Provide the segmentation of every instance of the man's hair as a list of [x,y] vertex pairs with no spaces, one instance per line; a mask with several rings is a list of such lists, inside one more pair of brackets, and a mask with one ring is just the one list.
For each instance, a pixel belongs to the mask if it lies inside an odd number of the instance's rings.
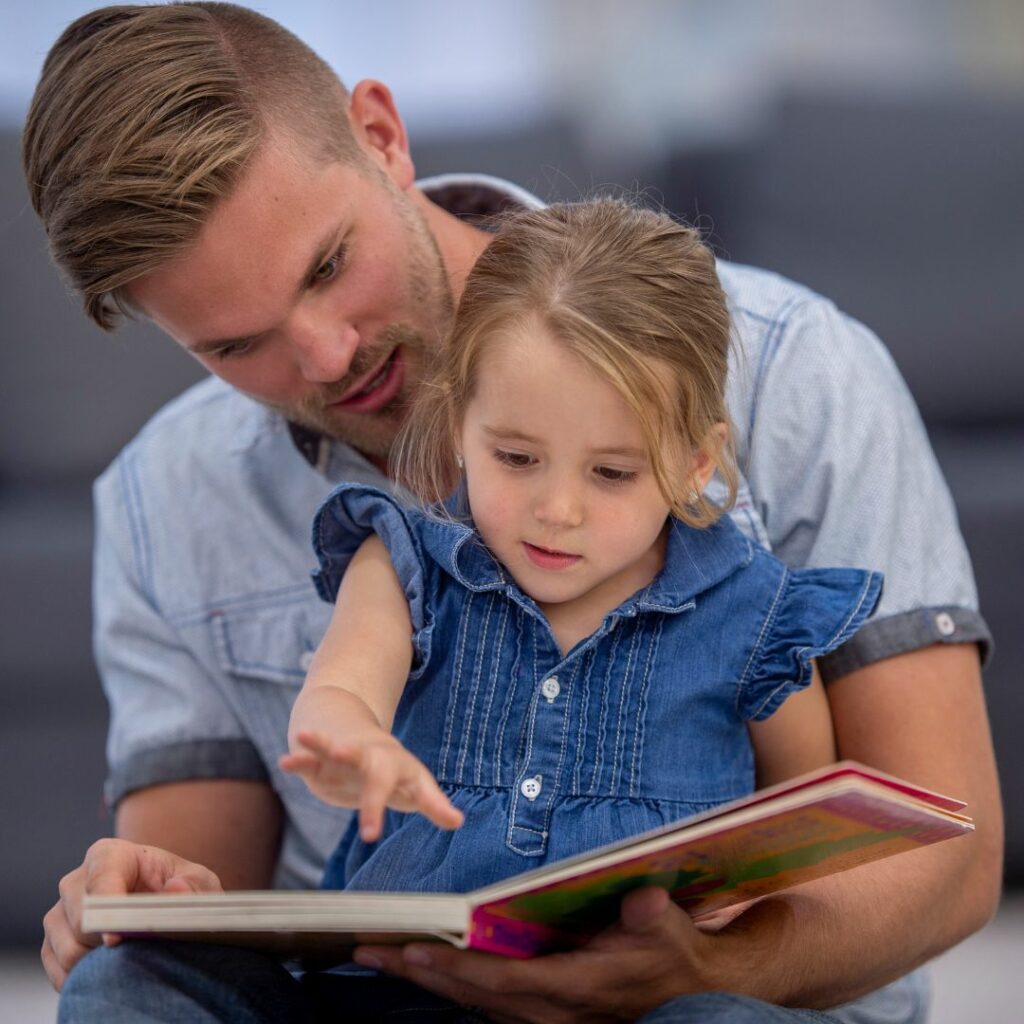
[[87,315],[105,329],[113,329],[120,314],[127,313],[126,286],[179,254],[193,242],[217,203],[230,193],[265,138],[272,133],[294,140],[304,157],[360,163],[362,155],[349,127],[346,90],[334,72],[305,44],[275,22],[251,10],[226,3],[193,3],[111,6],[84,15],[67,27],[49,52],[30,107],[22,142],[23,165],[33,205],[44,223],[53,258],[80,295]]
[[728,424],[725,393],[731,327],[725,297],[717,276],[714,257],[697,232],[664,215],[612,198],[516,213],[507,217],[468,276],[452,329],[419,391],[397,443],[393,468],[396,478],[425,504],[443,513],[444,501],[461,480],[456,448],[465,411],[474,394],[481,360],[491,344],[514,344],[516,332],[542,327],[616,389],[639,421],[656,481],[673,514],[693,526],[711,525],[724,510],[702,495],[694,496],[688,483],[694,450],[706,451],[728,487],[727,508],[735,499],[737,476],[732,442],[714,430],[718,423]]

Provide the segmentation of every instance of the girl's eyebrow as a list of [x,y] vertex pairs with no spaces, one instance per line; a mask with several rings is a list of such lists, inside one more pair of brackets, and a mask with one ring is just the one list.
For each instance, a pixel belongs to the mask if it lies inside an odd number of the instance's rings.
[[[543,441],[517,428],[483,425],[483,431],[494,440],[509,441],[519,441],[536,445],[543,445]],[[591,455],[616,456],[639,459],[646,459],[647,453],[644,448],[630,445],[610,445],[590,448],[587,452]]]
[[484,425],[483,428],[484,433],[497,440],[516,440],[534,444],[541,444],[540,439],[532,436],[516,428],[500,426],[492,426]]

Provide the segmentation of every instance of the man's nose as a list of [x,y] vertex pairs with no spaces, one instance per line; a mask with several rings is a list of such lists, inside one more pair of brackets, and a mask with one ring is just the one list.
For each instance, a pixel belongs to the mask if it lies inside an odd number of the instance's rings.
[[288,337],[294,352],[299,370],[304,379],[312,383],[330,383],[342,379],[347,373],[360,343],[359,334],[352,324],[329,317],[322,311],[295,311],[287,326]]

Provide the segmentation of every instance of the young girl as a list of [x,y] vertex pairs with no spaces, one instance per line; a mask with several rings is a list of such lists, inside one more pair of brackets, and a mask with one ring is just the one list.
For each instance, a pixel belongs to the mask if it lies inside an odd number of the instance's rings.
[[413,508],[364,485],[343,485],[325,502],[314,523],[320,593],[337,607],[292,714],[284,769],[300,774],[320,799],[360,811],[327,867],[327,887],[463,891],[707,809],[835,758],[828,704],[811,660],[848,640],[872,610],[881,591],[879,574],[849,569],[790,569],[747,539],[705,492],[716,470],[731,504],[736,480],[724,401],[730,323],[711,254],[693,231],[653,212],[606,200],[521,213],[506,221],[468,278],[453,330],[407,421],[396,463],[396,476],[421,502]]

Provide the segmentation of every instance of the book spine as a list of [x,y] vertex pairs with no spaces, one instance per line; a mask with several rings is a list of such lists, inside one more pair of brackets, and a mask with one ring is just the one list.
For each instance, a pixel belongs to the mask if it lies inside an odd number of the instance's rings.
[[534,921],[516,920],[491,913],[487,907],[474,907],[470,914],[469,948],[513,958],[525,959],[548,951],[571,948],[580,945],[589,936],[571,935]]

